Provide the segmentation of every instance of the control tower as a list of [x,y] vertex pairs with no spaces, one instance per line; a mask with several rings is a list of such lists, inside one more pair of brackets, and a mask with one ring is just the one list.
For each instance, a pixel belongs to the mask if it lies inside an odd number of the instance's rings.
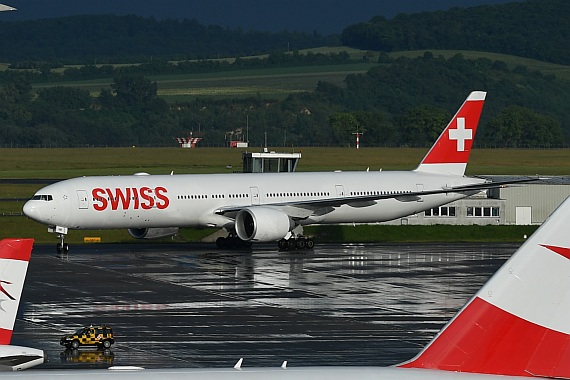
[[255,153],[251,152],[245,152],[242,154],[243,168],[243,173],[263,173],[294,172],[301,157],[301,153],[278,153],[274,151],[267,151],[265,148],[264,152]]

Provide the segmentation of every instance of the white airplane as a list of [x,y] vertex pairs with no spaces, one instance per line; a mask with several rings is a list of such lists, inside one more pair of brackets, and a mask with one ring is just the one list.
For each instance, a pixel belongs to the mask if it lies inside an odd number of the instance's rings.
[[0,241],[0,371],[17,371],[35,366],[44,362],[44,354],[42,350],[32,348],[10,345],[14,325],[33,245],[33,239],[5,239]]
[[281,249],[313,248],[313,240],[299,235],[302,226],[314,224],[367,223],[387,221],[413,214],[457,200],[491,187],[497,187],[505,183],[489,183],[483,179],[464,176],[466,167],[486,94],[480,91],[471,93],[416,169],[411,171],[278,173],[183,175],[147,175],[82,177],[62,181],[40,189],[23,207],[24,214],[35,221],[48,225],[48,231],[59,234],[61,240],[57,247],[58,251],[67,252],[68,246],[63,240],[69,229],[127,229],[134,238],[157,238],[175,235],[180,227],[215,227],[227,229],[229,238],[218,238],[217,246],[243,246],[255,242],[278,241]]
[[30,371],[19,374],[18,380],[36,379],[107,379],[122,378],[142,380],[148,379],[225,380],[239,379],[310,380],[341,380],[348,379],[371,380],[520,380],[531,378],[560,379],[570,379],[570,272],[570,237],[567,232],[570,221],[570,196],[515,253],[415,358],[403,363],[389,367],[288,367],[286,362],[279,368],[242,368],[242,359],[231,369],[145,369],[133,367],[116,367],[105,370]]

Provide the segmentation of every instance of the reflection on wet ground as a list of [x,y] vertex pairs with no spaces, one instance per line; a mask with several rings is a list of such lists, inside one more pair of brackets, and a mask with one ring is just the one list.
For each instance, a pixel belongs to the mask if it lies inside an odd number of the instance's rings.
[[[412,358],[516,249],[516,245],[463,244],[455,245],[418,244],[414,245],[320,245],[312,252],[277,252],[273,245],[256,247],[250,252],[219,251],[207,245],[132,244],[128,245],[74,245],[68,257],[56,256],[54,246],[35,246],[12,343],[43,349],[50,360],[39,368],[105,368],[111,365],[131,365],[148,367],[231,367],[240,357],[244,357],[244,366],[278,366],[287,359],[290,366],[325,365],[389,365]],[[62,335],[89,324],[108,324],[114,328],[116,342],[111,352],[87,351],[67,352],[58,343]]]

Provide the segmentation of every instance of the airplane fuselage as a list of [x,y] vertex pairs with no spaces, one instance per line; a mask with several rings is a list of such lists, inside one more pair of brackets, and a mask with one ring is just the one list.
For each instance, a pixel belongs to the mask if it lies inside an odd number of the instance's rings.
[[290,216],[296,214],[289,204],[341,198],[383,194],[401,194],[400,197],[377,200],[365,203],[354,202],[333,207],[314,207],[316,212],[308,216],[300,212],[297,224],[364,223],[388,221],[465,197],[462,193],[445,193],[406,198],[406,193],[424,190],[439,190],[443,188],[485,182],[480,179],[448,175],[414,172],[338,172],[259,174],[175,175],[149,175],[82,177],[62,181],[45,187],[30,202],[26,215],[54,226],[62,226],[73,229],[146,228],[173,227],[231,227],[234,220],[216,211],[224,208],[268,205],[276,209],[285,208]]

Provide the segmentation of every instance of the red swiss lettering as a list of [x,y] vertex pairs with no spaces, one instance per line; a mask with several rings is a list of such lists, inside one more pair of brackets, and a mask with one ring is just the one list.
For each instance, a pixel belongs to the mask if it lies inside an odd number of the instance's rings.
[[125,193],[123,193],[123,190],[119,188],[115,188],[115,195],[111,189],[107,188],[106,191],[110,199],[112,210],[117,210],[121,204],[123,210],[128,209],[130,204],[130,197],[131,189],[129,188],[125,189]]
[[151,209],[154,205],[154,200],[152,196],[152,189],[151,189],[147,187],[142,187],[140,190],[140,195],[142,199],[141,206],[142,208],[146,210]]
[[155,189],[155,193],[158,200],[156,203],[157,208],[162,209],[166,209],[169,205],[169,199],[165,194],[167,193],[167,189],[163,187],[156,187]]
[[167,195],[167,189],[160,186],[153,189],[148,187],[136,188],[127,188],[123,189],[119,188],[112,189],[94,188],[92,191],[94,209],[98,211],[104,211],[110,206],[112,210],[127,210],[131,208],[136,210],[140,208],[145,210],[149,210],[156,206],[159,209],[165,209],[169,206],[170,201]]
[[107,202],[105,190],[101,188],[96,188],[92,190],[93,204],[94,209],[98,211],[102,211],[106,209],[108,205]]
[[136,188],[132,188],[133,195],[135,203],[134,205],[134,209],[139,209],[140,205],[139,195],[138,193],[138,189]]

